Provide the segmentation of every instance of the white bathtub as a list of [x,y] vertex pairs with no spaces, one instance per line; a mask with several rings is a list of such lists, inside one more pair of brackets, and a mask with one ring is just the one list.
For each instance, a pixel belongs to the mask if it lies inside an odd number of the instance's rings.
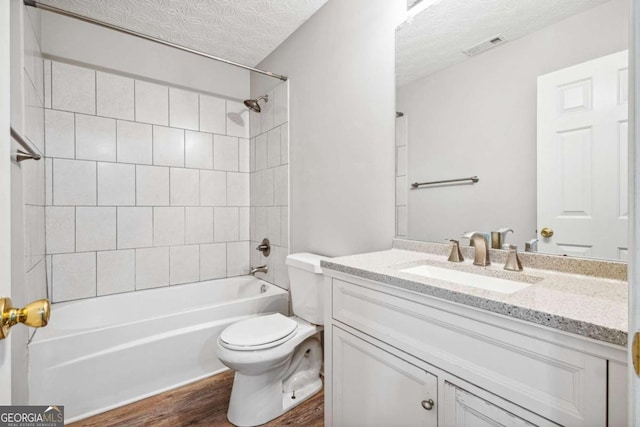
[[38,330],[29,346],[29,404],[39,405],[64,404],[66,422],[75,421],[226,370],[215,354],[216,340],[224,328],[232,322],[263,313],[288,311],[288,295],[286,291],[250,276],[238,277],[62,303],[52,305],[50,324],[45,328]]

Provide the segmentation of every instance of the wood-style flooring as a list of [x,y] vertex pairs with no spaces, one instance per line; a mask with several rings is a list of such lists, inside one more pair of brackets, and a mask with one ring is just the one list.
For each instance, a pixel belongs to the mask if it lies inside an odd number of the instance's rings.
[[[169,426],[173,427],[186,426],[233,426],[226,420],[226,414],[233,381],[233,372],[229,371],[188,385],[85,419],[71,425],[75,427],[136,426]],[[322,390],[310,399],[278,418],[270,422],[265,426],[276,427],[285,426],[322,427],[324,423],[324,394]]]

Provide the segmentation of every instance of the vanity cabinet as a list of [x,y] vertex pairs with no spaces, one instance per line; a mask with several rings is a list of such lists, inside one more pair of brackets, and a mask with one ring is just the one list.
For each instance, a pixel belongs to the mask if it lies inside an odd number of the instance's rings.
[[610,397],[608,390],[625,390],[621,380],[609,378],[609,364],[624,368],[625,352],[623,348],[486,311],[412,292],[335,271],[326,272],[325,342],[325,425],[330,426],[436,426],[526,426],[590,426],[623,425],[626,396]]

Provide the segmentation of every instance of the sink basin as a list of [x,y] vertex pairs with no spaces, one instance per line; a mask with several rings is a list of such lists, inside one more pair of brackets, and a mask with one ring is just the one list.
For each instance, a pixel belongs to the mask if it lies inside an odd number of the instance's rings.
[[445,281],[476,288],[508,294],[517,292],[530,286],[531,284],[511,280],[492,277],[449,269],[431,266],[432,265],[420,265],[420,266],[403,269],[400,272],[411,274],[434,279]]

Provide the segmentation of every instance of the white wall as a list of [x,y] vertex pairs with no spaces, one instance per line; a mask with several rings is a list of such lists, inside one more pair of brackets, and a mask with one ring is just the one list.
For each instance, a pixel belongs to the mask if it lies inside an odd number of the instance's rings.
[[473,185],[409,190],[408,238],[420,240],[439,241],[445,238],[454,238],[468,230],[488,231],[507,226],[515,229],[516,233],[507,240],[523,247],[523,241],[536,237],[536,82],[538,76],[591,59],[626,49],[628,45],[628,1],[614,0],[517,40],[512,41],[464,62],[402,87],[398,91],[398,111],[404,112],[408,119],[409,129],[408,183],[479,175],[480,183]]
[[249,92],[249,72],[245,70],[182,51],[77,20],[48,12],[43,12],[43,53],[50,58],[73,62],[99,69],[109,70],[134,76],[143,76],[148,79],[177,86],[206,92],[216,95],[245,100]]
[[[336,256],[389,248],[394,234],[394,142],[395,101],[394,62],[395,28],[401,13],[406,6],[401,0],[331,0],[258,66],[290,77],[290,231],[291,253],[306,251],[332,256]],[[262,94],[272,88],[277,82],[252,75],[252,95]]]

